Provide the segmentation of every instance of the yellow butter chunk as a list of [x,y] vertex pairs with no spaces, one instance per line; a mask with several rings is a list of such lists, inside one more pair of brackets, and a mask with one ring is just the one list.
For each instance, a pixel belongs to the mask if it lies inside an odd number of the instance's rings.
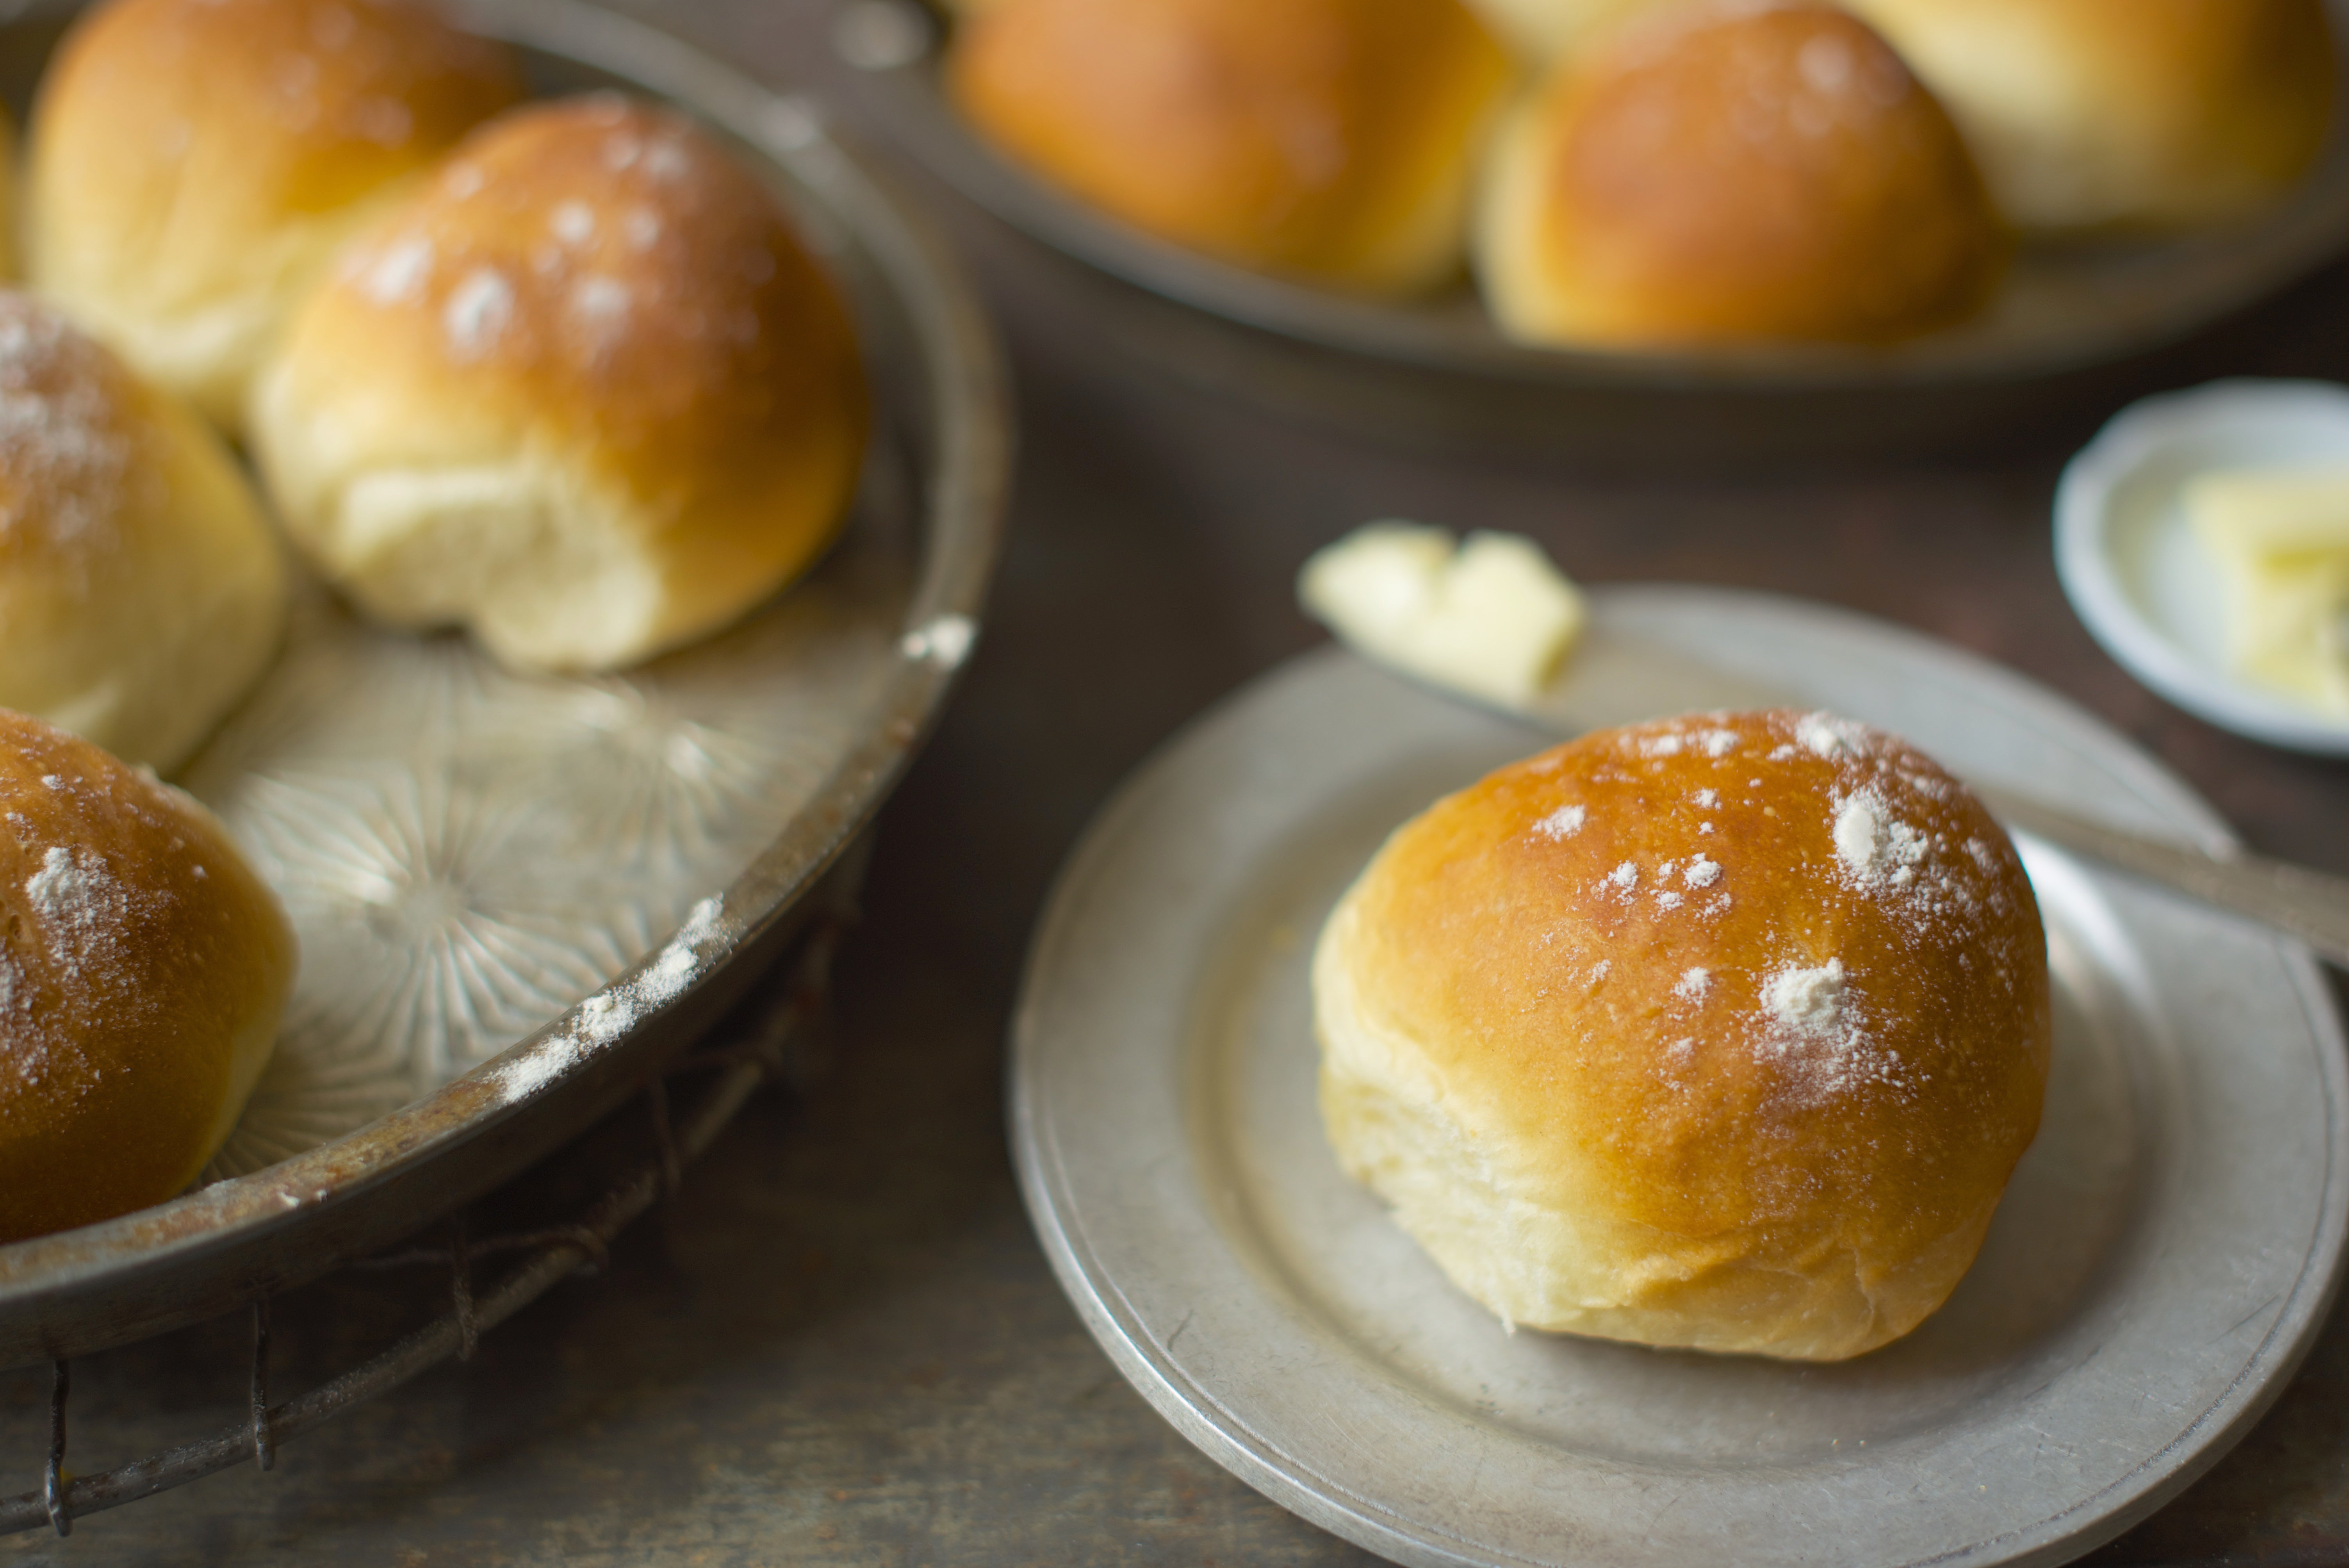
[[2320,707],[2349,713],[2349,642],[2344,642],[2343,622],[2349,610],[2349,553],[2320,554],[2302,552],[2283,556],[2222,558],[2221,578],[2228,603],[2229,649],[2234,668],[2246,677]]
[[2349,465],[2209,470],[2188,480],[2181,493],[2189,517],[2199,538],[2215,552],[2271,555],[2310,552],[2349,552]]
[[2344,636],[2344,616],[2349,614],[2349,465],[2282,469],[2215,470],[2196,476],[2180,491],[2189,524],[2218,563],[2230,665],[2245,677],[2316,707],[2349,713],[2349,639]]
[[1299,596],[1306,609],[1357,650],[1411,675],[1506,705],[1528,701],[1555,676],[1582,630],[1587,616],[1581,593],[1533,542],[1512,535],[1479,531],[1459,544],[1448,531],[1403,522],[1367,524],[1309,559],[1299,579]]

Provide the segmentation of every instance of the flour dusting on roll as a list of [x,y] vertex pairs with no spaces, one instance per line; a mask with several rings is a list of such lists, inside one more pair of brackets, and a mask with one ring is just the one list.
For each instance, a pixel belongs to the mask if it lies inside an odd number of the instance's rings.
[[241,416],[248,380],[271,337],[338,244],[400,195],[475,124],[520,98],[522,81],[504,46],[460,32],[424,0],[106,0],[77,20],[43,79],[31,124],[27,226],[31,280],[150,377],[232,428]]
[[261,379],[252,422],[256,458],[296,548],[367,613],[401,626],[467,625],[501,661],[523,669],[608,669],[631,664],[722,627],[809,566],[839,528],[858,473],[867,415],[860,362],[843,302],[798,239],[773,193],[705,132],[669,111],[605,95],[523,108],[483,128],[419,196],[339,258],[334,278],[300,310]]
[[1860,1354],[1908,1332],[1942,1303],[1973,1260],[2010,1174],[2037,1130],[2050,1054],[2050,1004],[2044,935],[2029,884],[2007,837],[1965,789],[1903,741],[1828,715],[1778,712],[1697,716],[1599,733],[1516,764],[1436,804],[1392,835],[1329,919],[1312,968],[1325,1124],[1345,1170],[1374,1189],[1460,1286],[1511,1324],[1664,1346],[1825,1361]]
[[96,1222],[171,1198],[190,1183],[228,1135],[270,1054],[296,962],[295,936],[274,894],[249,869],[223,828],[198,803],[76,738],[23,715],[0,711],[0,1242]]

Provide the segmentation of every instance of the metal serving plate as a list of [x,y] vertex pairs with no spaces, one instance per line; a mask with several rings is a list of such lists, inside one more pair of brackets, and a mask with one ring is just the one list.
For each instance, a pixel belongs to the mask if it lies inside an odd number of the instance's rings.
[[[1992,306],[1970,323],[1888,349],[1803,345],[1702,352],[1613,352],[1534,348],[1513,344],[1494,327],[1468,285],[1406,305],[1367,303],[1227,265],[1137,232],[1071,198],[999,155],[967,127],[941,90],[946,29],[920,0],[843,0],[834,34],[843,55],[872,76],[894,132],[931,170],[1000,219],[1086,263],[1158,294],[1305,345],[1528,388],[1768,392],[1949,386],[2050,377],[2134,356],[2180,339],[2296,281],[2349,246],[2349,134],[2336,134],[2319,167],[2278,205],[2244,223],[2159,240],[2044,242],[2024,247]],[[2349,69],[2349,0],[2332,1]]]
[[[797,927],[800,904],[872,817],[923,737],[971,645],[998,543],[1009,457],[1007,396],[992,336],[950,262],[798,98],[765,89],[643,26],[564,0],[470,0],[467,25],[516,43],[542,94],[614,85],[672,100],[724,135],[772,182],[852,299],[875,399],[874,443],[848,530],[814,573],[718,638],[619,676],[583,679],[518,677],[457,636],[415,637],[367,627],[321,589],[307,589],[282,657],[181,779],[221,813],[289,905],[305,964],[275,1056],[207,1184],[177,1201],[103,1224],[0,1249],[0,1364],[82,1353],[212,1315],[371,1250],[492,1186],[616,1106],[658,1057],[707,1026]],[[0,32],[0,77],[20,108],[66,13],[20,9]]]
[[[1433,798],[1545,743],[1544,735],[1431,695],[1333,649],[1285,665],[1195,724],[1120,791],[1070,861],[1037,938],[1015,1026],[1011,1114],[1023,1191],[1062,1284],[1120,1370],[1194,1442],[1276,1501],[1406,1564],[1976,1564],[2064,1561],[2148,1513],[2215,1460],[2266,1408],[2314,1336],[2338,1284],[2349,1217],[2348,1085],[2339,1020],[2306,952],[2258,928],[2023,841],[2049,932],[2058,1037],[2045,1117],[1972,1271],[1944,1309],[1905,1340],[1847,1364],[1805,1367],[1505,1330],[1452,1284],[1330,1155],[1317,1112],[1307,959],[1326,912],[1387,832]],[[2221,821],[2175,779],[2103,725],[2036,686],[1940,645],[1842,613],[1734,592],[1651,587],[1600,592],[1579,690],[1610,723],[1677,686],[1695,660],[1904,732],[1959,771],[2141,830],[2223,843]]]

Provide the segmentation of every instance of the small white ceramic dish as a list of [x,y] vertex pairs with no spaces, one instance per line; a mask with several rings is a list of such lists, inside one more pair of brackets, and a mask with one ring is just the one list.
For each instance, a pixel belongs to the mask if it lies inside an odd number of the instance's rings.
[[2123,409],[2065,468],[2054,501],[2058,576],[2078,615],[2111,655],[2158,694],[2213,724],[2272,745],[2331,755],[2349,755],[2349,721],[2244,680],[2228,667],[2216,563],[2188,526],[2178,492],[2191,476],[2211,468],[2349,460],[2349,387],[2323,382],[2239,379],[2149,397]]

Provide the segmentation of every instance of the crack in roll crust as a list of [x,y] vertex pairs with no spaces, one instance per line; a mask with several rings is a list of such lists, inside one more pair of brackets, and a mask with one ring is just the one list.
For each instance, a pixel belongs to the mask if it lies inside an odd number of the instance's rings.
[[421,0],[113,0],[91,9],[68,34],[43,80],[31,123],[27,226],[30,278],[144,373],[225,427],[235,428],[253,371],[279,325],[339,244],[401,194],[476,124],[521,98],[521,79],[504,46],[460,32]]
[[1324,927],[1312,968],[1325,1123],[1343,1166],[1394,1206],[1398,1219],[1464,1289],[1514,1324],[1652,1344],[1820,1360],[1853,1357],[1906,1333],[1942,1303],[1972,1260],[2013,1166],[2036,1134],[2051,1029],[2044,942],[2032,892],[2010,842],[1976,800],[1928,758],[1890,736],[1823,715],[1775,712],[1678,718],[1591,736],[1500,770],[1397,830]]
[[171,1198],[192,1181],[232,1128],[269,1055],[295,966],[295,936],[274,894],[254,875],[216,819],[187,795],[130,769],[90,744],[23,715],[0,711],[0,1242],[88,1223]]
[[403,626],[466,624],[503,663],[522,668],[606,669],[632,664],[723,626],[810,565],[841,525],[861,462],[867,413],[862,372],[846,311],[769,190],[709,137],[678,116],[611,95],[523,108],[481,129],[419,196],[338,258],[334,277],[299,312],[262,377],[252,418],[257,459],[295,546],[372,616]]

